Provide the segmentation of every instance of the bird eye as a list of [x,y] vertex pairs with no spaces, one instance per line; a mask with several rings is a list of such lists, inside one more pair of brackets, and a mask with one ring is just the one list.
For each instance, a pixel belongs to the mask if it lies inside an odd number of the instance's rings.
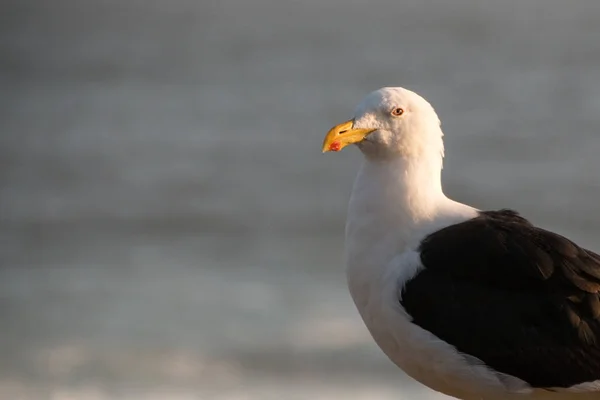
[[404,113],[404,109],[400,107],[398,107],[393,109],[392,108],[391,114],[394,116],[399,116],[403,114]]

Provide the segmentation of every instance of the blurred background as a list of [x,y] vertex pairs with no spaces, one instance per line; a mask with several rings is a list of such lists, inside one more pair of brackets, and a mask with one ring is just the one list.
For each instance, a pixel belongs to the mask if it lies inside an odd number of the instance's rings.
[[384,357],[368,335],[347,292],[342,254],[346,204],[361,156],[356,149],[322,156],[321,139],[331,126],[349,118],[365,93],[383,86],[406,86],[431,100],[443,121],[447,151],[443,182],[449,195],[480,208],[514,207],[540,225],[558,231],[585,245],[600,251],[600,38],[600,2],[593,0],[570,2],[555,0],[380,0],[358,1],[326,0],[283,1],[271,0],[3,0],[0,5],[0,399],[205,399],[210,400],[443,399],[405,376]]

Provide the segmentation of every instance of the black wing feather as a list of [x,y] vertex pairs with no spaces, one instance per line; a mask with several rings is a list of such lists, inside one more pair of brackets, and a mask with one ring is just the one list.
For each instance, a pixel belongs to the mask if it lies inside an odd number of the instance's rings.
[[600,379],[600,256],[559,235],[536,227],[512,210],[481,212],[477,218],[445,228],[426,237],[420,245],[421,260],[425,268],[402,288],[401,302],[415,323],[465,353],[476,357],[495,370],[520,378],[534,387],[567,387]]

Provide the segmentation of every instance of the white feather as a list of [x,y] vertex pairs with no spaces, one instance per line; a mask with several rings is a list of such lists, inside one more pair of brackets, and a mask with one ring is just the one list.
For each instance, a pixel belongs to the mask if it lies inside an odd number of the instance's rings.
[[[385,88],[369,94],[356,110],[354,126],[358,128],[377,128],[359,147],[365,155],[365,160],[356,178],[349,205],[346,229],[346,251],[347,275],[350,292],[361,316],[377,344],[392,361],[412,377],[435,390],[464,400],[529,398],[554,400],[587,398],[591,393],[574,395],[575,391],[598,390],[597,383],[580,384],[567,394],[532,389],[520,379],[493,371],[476,358],[459,353],[455,348],[414,324],[399,302],[399,289],[422,268],[418,252],[418,245],[425,236],[446,226],[470,219],[477,215],[476,209],[449,199],[443,193],[441,182],[443,151],[442,131],[435,111],[423,98],[403,88]],[[391,117],[388,111],[395,107],[403,107],[406,112],[399,118]]]

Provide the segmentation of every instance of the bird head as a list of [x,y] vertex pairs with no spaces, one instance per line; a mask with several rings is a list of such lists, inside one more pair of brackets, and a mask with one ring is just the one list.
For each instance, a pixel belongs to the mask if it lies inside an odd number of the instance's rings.
[[379,158],[400,157],[407,158],[418,157],[428,154],[436,154],[443,157],[443,145],[440,121],[434,109],[424,98],[409,90],[399,87],[387,87],[372,92],[365,97],[356,108],[353,118],[333,127],[327,134],[324,140],[322,148],[323,152],[338,151],[351,144],[356,144],[365,155],[370,158]]

